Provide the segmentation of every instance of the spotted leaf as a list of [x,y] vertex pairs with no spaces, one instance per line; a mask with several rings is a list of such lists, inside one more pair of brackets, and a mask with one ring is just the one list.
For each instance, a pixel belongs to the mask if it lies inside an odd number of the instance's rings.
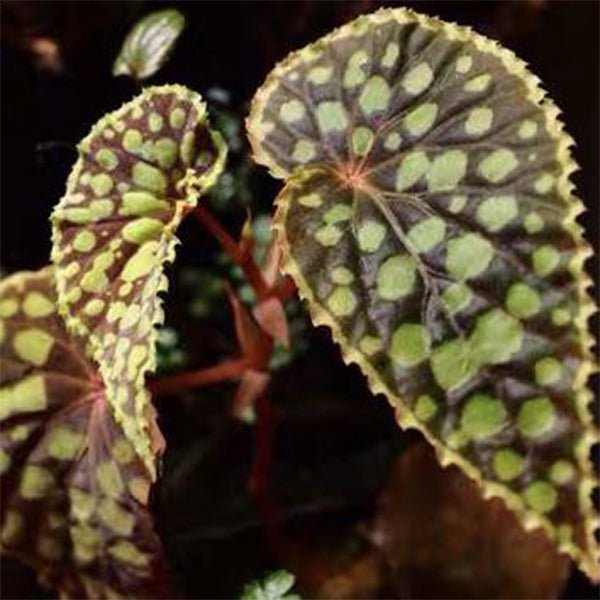
[[589,282],[582,265],[590,251],[574,218],[583,209],[568,178],[576,167],[568,151],[573,142],[563,131],[555,105],[546,97],[537,80],[514,54],[470,30],[402,9],[381,11],[354,21],[279,63],[256,94],[247,126],[256,159],[288,183],[278,198],[275,225],[284,254],[284,270],[293,276],[316,324],[329,325],[346,361],[358,363],[374,392],[384,394],[394,406],[401,426],[418,428],[435,447],[442,464],[455,463],[479,483],[485,496],[501,496],[529,529],[540,527],[592,577],[598,577],[598,547],[594,535],[595,521],[590,494],[595,482],[588,454],[594,439],[586,381],[592,367],[587,319],[594,308],[586,292]]
[[[3,552],[16,555],[38,571],[42,583],[59,590],[62,597],[79,598],[155,597],[163,593],[161,550],[147,506],[151,481],[149,472],[124,435],[110,410],[102,381],[93,362],[86,359],[82,342],[70,336],[57,312],[52,268],[35,273],[19,273],[0,282],[0,365],[0,484],[2,497],[1,510],[0,546]],[[156,451],[162,440],[151,415]]]
[[145,416],[149,396],[144,387],[144,375],[155,367],[155,324],[162,322],[163,315],[158,295],[168,287],[162,271],[163,263],[172,261],[177,240],[174,233],[184,214],[196,204],[198,196],[213,185],[222,170],[226,152],[221,136],[208,128],[206,108],[198,95],[180,86],[147,88],[139,97],[101,119],[79,146],[80,156],[68,180],[66,193],[53,213],[53,252],[60,310],[69,328],[90,342],[85,351],[99,363],[109,402],[117,419],[152,473],[154,469]]
[[185,18],[178,10],[168,9],[150,13],[137,22],[127,36],[118,56],[113,65],[113,75],[129,75],[138,80],[143,80],[155,74],[168,59],[177,39],[185,26]]

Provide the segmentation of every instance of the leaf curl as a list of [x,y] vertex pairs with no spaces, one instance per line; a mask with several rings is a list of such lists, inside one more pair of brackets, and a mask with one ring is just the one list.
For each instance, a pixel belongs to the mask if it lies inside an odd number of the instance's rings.
[[68,328],[89,341],[86,351],[98,364],[106,387],[107,398],[117,420],[153,475],[155,470],[153,453],[149,445],[147,412],[150,397],[144,387],[144,375],[155,368],[155,325],[162,323],[163,313],[158,293],[166,291],[168,284],[162,270],[164,263],[174,261],[176,241],[175,231],[183,216],[196,205],[199,196],[214,184],[224,166],[226,147],[220,135],[208,127],[206,108],[199,95],[181,86],[149,87],[137,98],[101,119],[79,146],[79,158],[68,180],[66,193],[52,214],[53,234],[52,258],[55,265],[59,306]]
[[113,65],[113,75],[128,75],[139,81],[154,75],[167,61],[174,47],[176,41],[185,26],[185,16],[175,9],[168,9],[153,12],[140,19],[129,32]]
[[[0,321],[0,485],[2,494],[0,540],[2,551],[19,557],[38,572],[41,582],[60,591],[62,598],[154,598],[168,595],[160,542],[155,532],[147,505],[151,481],[150,474],[112,415],[101,379],[93,362],[86,358],[82,340],[70,336],[57,312],[53,270],[48,268],[36,273],[22,271],[0,282],[0,305],[3,317]],[[162,439],[152,416],[155,452],[159,449]]]
[[598,578],[598,545],[593,533],[597,522],[590,496],[595,480],[588,452],[597,438],[588,404],[592,396],[585,383],[593,367],[587,319],[595,309],[586,291],[590,284],[582,265],[591,252],[574,217],[583,209],[568,178],[576,167],[569,150],[573,143],[558,118],[559,112],[521,60],[492,41],[469,30],[399,8],[362,17],[280,62],[256,94],[247,124],[255,158],[287,183],[278,198],[274,225],[284,252],[284,271],[293,276],[315,322],[330,327],[346,361],[358,363],[374,393],[383,393],[395,408],[400,425],[419,429],[435,447],[442,464],[455,463],[480,484],[485,496],[501,496],[527,529],[540,527],[593,578]]

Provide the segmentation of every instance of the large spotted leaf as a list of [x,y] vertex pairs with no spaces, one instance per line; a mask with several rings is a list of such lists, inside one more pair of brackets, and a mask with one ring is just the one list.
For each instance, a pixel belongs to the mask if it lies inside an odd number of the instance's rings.
[[[62,597],[83,598],[157,597],[163,593],[161,551],[147,506],[151,481],[149,472],[124,435],[109,408],[104,388],[94,364],[86,358],[82,343],[69,335],[57,311],[52,268],[35,273],[20,273],[0,282],[0,483],[2,495],[0,541],[2,551],[19,557],[37,570],[43,583],[59,590]],[[155,428],[155,451],[160,443],[160,435]]]
[[395,407],[400,425],[419,428],[435,447],[443,464],[455,463],[481,484],[485,496],[502,496],[528,529],[541,527],[593,577],[598,577],[598,547],[594,535],[595,521],[590,494],[595,482],[588,454],[594,439],[586,381],[592,367],[587,319],[593,310],[582,265],[589,251],[574,220],[582,205],[573,195],[569,176],[575,168],[568,149],[572,143],[557,118],[558,112],[519,59],[493,42],[466,29],[402,10],[383,10],[343,27],[280,63],[255,96],[248,125],[256,159],[288,183],[279,196],[275,224],[285,256],[284,269],[293,276],[316,324],[329,325],[346,361],[358,363],[374,392],[383,393]]
[[198,196],[212,186],[222,171],[226,152],[221,136],[208,128],[205,106],[197,94],[179,86],[164,86],[147,89],[137,98],[101,119],[79,146],[79,158],[69,178],[66,193],[53,213],[53,260],[55,265],[60,309],[69,329],[89,340],[88,354],[99,364],[109,402],[117,420],[150,470],[154,474],[153,454],[149,445],[147,412],[149,396],[144,387],[144,375],[155,367],[155,325],[163,319],[158,293],[167,289],[167,281],[161,270],[164,263],[173,260],[176,242],[175,231],[183,215],[196,204]]

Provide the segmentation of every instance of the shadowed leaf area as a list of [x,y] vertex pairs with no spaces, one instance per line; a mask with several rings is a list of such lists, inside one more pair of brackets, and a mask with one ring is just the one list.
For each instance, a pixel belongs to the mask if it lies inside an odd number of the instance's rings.
[[559,555],[551,541],[540,530],[530,534],[523,531],[515,517],[499,499],[483,500],[475,485],[455,467],[441,469],[432,451],[423,444],[417,444],[397,459],[388,483],[380,499],[379,510],[371,535],[389,568],[393,587],[402,598],[557,598],[570,571],[567,557]]
[[212,186],[222,170],[226,153],[225,145],[219,134],[208,128],[205,106],[199,95],[181,86],[161,86],[147,89],[137,98],[101,119],[79,146],[79,158],[69,177],[66,193],[53,213],[53,261],[55,265],[60,310],[69,328],[90,341],[87,351],[99,364],[109,403],[118,422],[149,470],[154,473],[153,453],[149,445],[148,428],[149,395],[144,386],[144,374],[155,369],[155,326],[164,320],[159,294],[169,286],[161,267],[174,259],[177,240],[174,232],[186,212],[195,206],[199,196]]
[[[0,376],[0,478],[2,499],[0,539],[2,552],[17,556],[36,570],[42,583],[60,591],[61,597],[74,598],[170,597],[161,556],[161,547],[147,506],[151,482],[150,474],[112,415],[97,367],[85,357],[84,343],[68,334],[57,312],[52,268],[35,273],[22,272],[3,280],[0,286],[0,357],[2,365]],[[155,452],[162,444],[162,438],[152,418],[152,447]]]
[[590,494],[595,483],[588,453],[594,440],[586,381],[592,367],[587,319],[593,310],[581,265],[590,252],[574,219],[582,209],[568,177],[576,167],[570,156],[571,139],[563,132],[557,110],[519,59],[493,42],[467,30],[403,10],[385,10],[359,19],[282,61],[255,96],[248,126],[256,159],[288,184],[279,195],[275,224],[284,253],[284,269],[294,278],[316,324],[329,326],[347,362],[356,362],[367,376],[372,391],[387,396],[402,427],[417,427],[437,449],[442,463],[456,463],[481,486],[485,495],[502,497],[527,529],[541,528],[593,578],[598,578],[598,546],[594,536],[595,521]]

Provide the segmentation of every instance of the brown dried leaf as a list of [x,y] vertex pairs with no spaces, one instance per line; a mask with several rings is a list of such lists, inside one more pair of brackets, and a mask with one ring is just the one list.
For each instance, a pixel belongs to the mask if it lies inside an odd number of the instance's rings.
[[379,514],[375,522],[372,536],[391,568],[395,586],[401,597],[418,598],[557,598],[569,572],[568,558],[558,554],[553,544],[541,530],[525,533],[514,515],[499,498],[484,500],[475,484],[454,466],[444,469],[438,465],[434,452],[423,443],[412,447],[398,458],[389,482],[380,499]]

